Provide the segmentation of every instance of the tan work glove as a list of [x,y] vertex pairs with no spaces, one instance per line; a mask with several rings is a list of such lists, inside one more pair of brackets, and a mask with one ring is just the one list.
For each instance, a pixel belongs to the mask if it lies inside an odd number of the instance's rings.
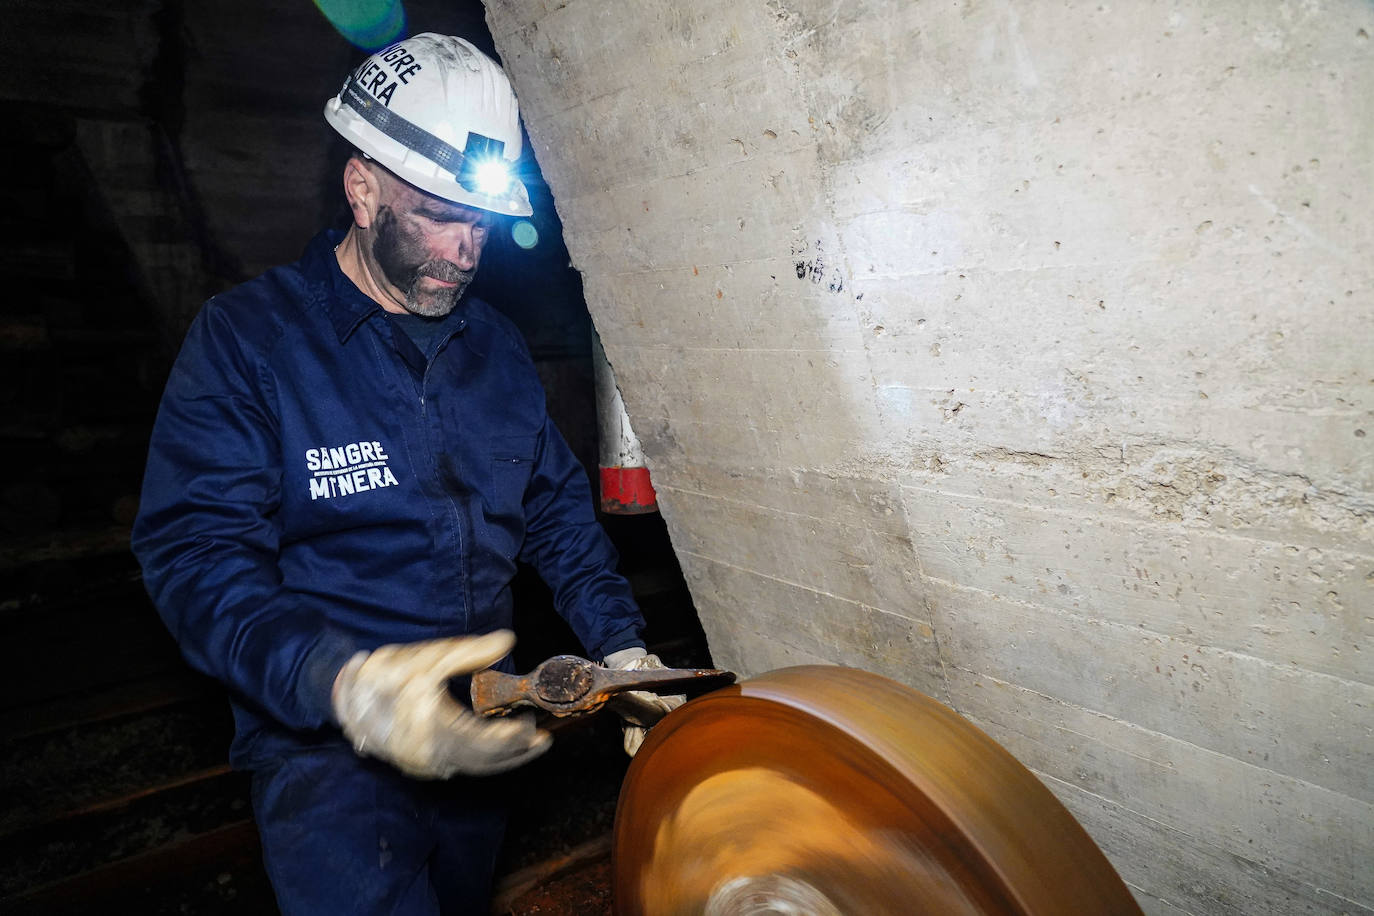
[[[624,747],[627,754],[633,757],[645,739],[648,729],[669,713],[686,703],[685,695],[662,696],[646,691],[629,691],[615,696],[607,704],[623,718]],[[667,668],[656,655],[650,654],[643,647],[634,647],[609,654],[604,661],[605,667],[623,670],[663,669]]]
[[456,774],[485,775],[513,769],[545,752],[552,742],[548,733],[535,727],[532,715],[486,720],[460,704],[447,692],[448,679],[486,668],[508,654],[515,642],[512,632],[504,630],[481,636],[449,638],[383,646],[371,652],[359,652],[342,668],[335,681],[332,697],[334,714],[357,753],[382,759],[418,779],[446,779]]

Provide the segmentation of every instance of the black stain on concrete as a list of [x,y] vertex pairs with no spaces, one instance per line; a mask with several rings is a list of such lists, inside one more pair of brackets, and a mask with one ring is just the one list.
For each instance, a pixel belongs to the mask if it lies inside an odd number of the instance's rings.
[[816,285],[824,285],[830,293],[841,293],[845,288],[845,278],[841,272],[826,266],[823,255],[823,243],[818,239],[814,246],[814,256],[806,257],[812,250],[811,246],[804,244],[799,247],[793,246],[791,253],[794,258],[794,268],[798,279],[809,280]]

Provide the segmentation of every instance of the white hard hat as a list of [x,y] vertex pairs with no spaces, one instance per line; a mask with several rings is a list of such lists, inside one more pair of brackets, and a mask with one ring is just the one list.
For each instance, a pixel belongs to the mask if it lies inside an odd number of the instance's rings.
[[331,126],[358,149],[416,187],[450,201],[498,213],[527,216],[532,213],[527,190],[514,174],[522,146],[517,102],[506,75],[497,63],[462,38],[425,33],[399,41],[369,57],[347,77],[338,95],[327,101],[323,114]]

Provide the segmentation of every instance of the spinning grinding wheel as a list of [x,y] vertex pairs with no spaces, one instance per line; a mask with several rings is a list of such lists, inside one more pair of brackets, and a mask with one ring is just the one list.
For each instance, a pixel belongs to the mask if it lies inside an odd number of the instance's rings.
[[616,911],[621,916],[814,914],[818,916],[899,914],[1007,914],[1011,916],[1140,914],[1126,887],[1093,841],[1042,783],[995,742],[946,707],[896,682],[852,668],[810,666],[779,670],[709,694],[677,711],[653,730],[629,769],[617,809],[613,856]]

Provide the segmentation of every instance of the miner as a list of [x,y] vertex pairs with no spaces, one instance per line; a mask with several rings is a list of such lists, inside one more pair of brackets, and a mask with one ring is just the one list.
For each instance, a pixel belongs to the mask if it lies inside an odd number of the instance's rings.
[[[490,665],[510,670],[511,581],[519,559],[536,567],[589,656],[614,667],[659,667],[642,639],[643,621],[594,513],[586,475],[548,416],[534,365],[518,331],[491,307],[466,293],[490,234],[511,218],[532,213],[527,191],[513,172],[522,145],[516,99],[500,66],[463,39],[422,33],[373,54],[347,77],[323,116],[354,147],[341,177],[352,226],[315,236],[300,259],[211,299],[198,314],[172,371],[154,429],[133,542],[150,595],[190,663],[227,685],[237,723],[230,760],[252,774],[252,799],[267,869],[284,914],[483,912],[504,822],[503,776],[546,750],[551,739],[527,717],[481,720],[461,701],[461,676]],[[626,748],[633,754],[643,729],[627,725]]]

